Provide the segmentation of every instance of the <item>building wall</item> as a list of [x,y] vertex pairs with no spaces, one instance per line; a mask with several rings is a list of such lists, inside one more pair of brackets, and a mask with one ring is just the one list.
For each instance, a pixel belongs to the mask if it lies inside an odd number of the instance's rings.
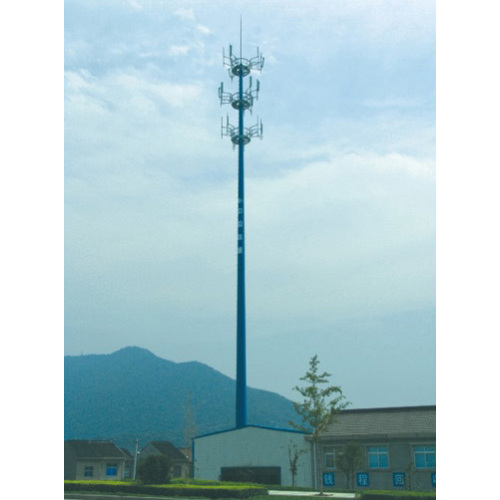
[[[418,491],[430,491],[435,489],[432,480],[432,476],[436,471],[435,467],[415,469],[413,449],[414,445],[435,445],[435,438],[429,436],[428,438],[400,439],[392,439],[388,438],[382,439],[349,440],[355,442],[362,447],[365,453],[364,463],[360,466],[356,472],[368,474],[368,484],[364,486],[357,485],[355,476],[355,488],[361,489],[398,490],[412,489]],[[371,446],[386,446],[388,453],[388,466],[383,468],[374,468],[369,466],[367,449]],[[328,468],[324,466],[323,473],[333,473],[335,485],[331,487],[333,490],[347,488],[347,480],[343,471],[337,468]],[[340,441],[322,442],[323,465],[325,464],[324,455],[329,447],[341,448],[345,443]],[[404,474],[404,485],[394,486],[394,473]]]
[[[76,480],[122,480],[124,477],[124,460],[110,458],[106,460],[78,460],[76,464]],[[116,475],[107,475],[107,466],[113,464],[117,464]],[[85,470],[86,466],[93,467],[93,477],[85,476]]]
[[253,427],[243,428],[196,438],[194,448],[194,477],[200,479],[220,480],[221,467],[270,467],[277,466],[281,468],[281,485],[292,485],[288,451],[289,447],[294,445],[300,450],[304,450],[299,458],[297,475],[294,482],[298,486],[311,487],[311,456],[310,445],[304,438],[303,434],[291,431],[285,431]]
[[65,445],[64,458],[64,480],[76,480],[76,458],[75,454],[72,449],[68,449]]

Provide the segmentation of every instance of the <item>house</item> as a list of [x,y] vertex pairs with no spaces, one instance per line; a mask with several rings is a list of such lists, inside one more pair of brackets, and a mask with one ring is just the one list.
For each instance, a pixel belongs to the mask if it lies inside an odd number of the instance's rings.
[[[311,444],[304,439],[304,433],[290,429],[280,429],[250,425],[243,427],[209,434],[196,437],[194,441],[194,463],[195,479],[201,479],[231,481],[247,481],[272,485],[291,485],[311,487]],[[296,457],[296,470],[292,473],[291,460]]]
[[342,447],[348,443],[356,443],[362,449],[362,460],[353,474],[354,487],[361,488],[387,490],[392,489],[409,489],[422,491],[434,489],[436,484],[436,406],[419,406],[415,407],[403,407],[345,410],[336,416],[335,421],[320,435],[319,442],[324,486],[335,488],[347,488],[346,474],[340,469],[339,458]]
[[69,440],[64,442],[64,478],[71,480],[120,480],[124,479],[126,462],[129,458],[126,453],[110,441],[78,440]]
[[192,454],[193,450],[191,445],[190,447],[180,448],[178,448],[181,453],[187,458],[189,466],[189,472],[188,477],[192,478],[193,476],[193,458]]
[[139,461],[143,460],[151,455],[162,455],[168,457],[171,462],[171,469],[170,473],[172,477],[189,477],[190,471],[190,462],[187,456],[183,453],[171,443],[167,441],[152,441],[142,449],[139,455]]
[[121,447],[120,446],[120,450],[124,453],[125,457],[124,472],[124,479],[133,479],[134,469],[134,457],[127,448]]

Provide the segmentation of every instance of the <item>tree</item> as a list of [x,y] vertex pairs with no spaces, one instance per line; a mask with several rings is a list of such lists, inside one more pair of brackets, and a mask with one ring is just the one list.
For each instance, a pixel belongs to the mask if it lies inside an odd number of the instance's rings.
[[171,462],[169,458],[163,455],[150,455],[140,462],[138,470],[139,479],[145,484],[167,484],[170,480],[170,472]]
[[358,467],[364,463],[364,453],[363,448],[354,442],[350,442],[343,447],[339,453],[339,457],[337,463],[338,468],[342,470],[346,476],[348,489],[350,488],[354,489],[354,474]]
[[321,373],[318,372],[319,361],[317,355],[314,355],[309,362],[309,369],[306,374],[299,379],[307,384],[303,387],[296,386],[292,389],[297,391],[304,399],[301,403],[293,402],[294,408],[301,418],[302,424],[289,423],[294,427],[304,432],[310,433],[312,442],[316,465],[316,479],[320,490],[320,494],[323,494],[322,470],[323,470],[322,462],[320,458],[319,439],[320,434],[334,421],[335,415],[345,408],[349,403],[345,401],[342,391],[340,386],[324,385],[329,383],[330,373],[325,372]]
[[289,467],[292,478],[292,486],[295,486],[295,480],[298,470],[299,465],[298,464],[299,457],[307,451],[303,449],[298,449],[296,444],[289,443],[288,448]]

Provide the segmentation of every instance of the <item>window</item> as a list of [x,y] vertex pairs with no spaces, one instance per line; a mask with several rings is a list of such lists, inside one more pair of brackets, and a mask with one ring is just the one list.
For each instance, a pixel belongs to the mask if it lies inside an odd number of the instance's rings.
[[172,469],[172,476],[176,478],[177,478],[181,477],[182,473],[181,475],[182,470],[180,465],[174,465]]
[[106,466],[106,476],[117,476],[118,470],[118,464],[114,463],[108,463]]
[[92,466],[85,466],[84,469],[84,477],[93,477],[94,473],[93,475],[94,467]]
[[370,468],[388,468],[389,463],[388,458],[388,453],[387,446],[369,446],[367,450],[368,450],[368,464]]
[[416,445],[413,447],[414,451],[414,463],[416,468],[436,468],[436,449],[435,445]]
[[324,468],[327,469],[335,469],[336,467],[335,447],[326,447],[324,449],[323,447],[324,464]]

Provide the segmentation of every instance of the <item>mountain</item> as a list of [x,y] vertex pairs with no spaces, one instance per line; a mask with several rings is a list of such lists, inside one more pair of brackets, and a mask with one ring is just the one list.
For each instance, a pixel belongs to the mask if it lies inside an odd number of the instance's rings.
[[[187,409],[190,409],[192,429],[191,436],[235,428],[235,401],[236,381],[199,362],[176,363],[158,357],[149,351],[138,347],[127,347],[108,355],[65,356],[65,439],[110,439],[123,447],[132,448],[137,438],[141,447],[153,440],[168,440],[179,446],[186,446]],[[292,402],[277,394],[262,390],[247,388],[248,424],[290,429],[289,420],[298,420]]]

